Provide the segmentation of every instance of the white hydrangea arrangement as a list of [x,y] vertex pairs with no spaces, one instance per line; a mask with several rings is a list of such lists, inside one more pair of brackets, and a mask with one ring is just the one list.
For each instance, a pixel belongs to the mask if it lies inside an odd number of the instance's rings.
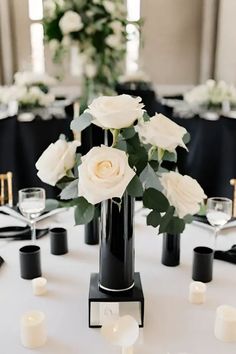
[[117,78],[121,75],[126,48],[126,44],[127,36],[126,31],[127,19],[126,8],[123,0],[93,0],[89,1],[83,0],[78,1],[74,0],[44,0],[44,18],[43,22],[44,26],[45,39],[52,51],[54,60],[60,62],[73,46],[77,46],[83,73],[85,79],[85,83],[96,86],[94,89],[96,93],[110,93],[110,89],[114,87]]
[[205,84],[201,85],[195,87],[184,95],[184,99],[188,104],[193,105],[200,106],[204,106],[209,109],[214,107],[221,108],[223,103],[228,102],[231,107],[236,106],[236,87],[233,85],[229,85],[223,81],[216,82],[215,80],[207,80]]
[[53,103],[56,97],[50,92],[50,87],[56,84],[57,80],[47,74],[43,74],[25,71],[26,72],[19,72],[15,73],[14,78],[14,85],[1,87],[0,94],[0,99],[3,104],[8,104],[12,101],[17,101],[19,108],[47,107]]
[[56,185],[62,189],[60,197],[63,201],[62,205],[75,206],[75,220],[77,224],[84,224],[89,222],[99,214],[99,203],[108,199],[121,198],[126,190],[131,197],[142,197],[144,207],[150,209],[147,219],[147,224],[159,228],[159,233],[168,232],[173,234],[180,233],[184,230],[185,224],[192,221],[192,215],[198,212],[201,204],[206,196],[197,181],[188,176],[183,176],[177,172],[164,169],[162,165],[164,161],[176,162],[177,158],[176,150],[177,146],[185,148],[189,138],[187,131],[159,113],[150,118],[144,110],[144,106],[139,97],[135,98],[128,95],[104,96],[94,99],[87,109],[81,116],[74,119],[71,124],[71,129],[75,132],[80,132],[91,124],[95,124],[103,129],[112,133],[113,139],[112,146],[93,147],[85,156],[76,153],[77,141],[70,142],[60,139],[46,149],[36,164],[39,178],[50,185]]

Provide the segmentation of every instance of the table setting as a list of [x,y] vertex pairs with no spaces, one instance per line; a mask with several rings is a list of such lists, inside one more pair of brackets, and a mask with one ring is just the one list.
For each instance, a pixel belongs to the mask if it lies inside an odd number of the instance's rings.
[[[205,210],[206,218],[218,233],[216,244],[213,230],[192,222],[196,213],[202,210],[203,200],[207,198],[200,185],[190,177],[171,170],[162,170],[162,161],[177,160],[176,147],[187,148],[188,132],[161,114],[150,117],[144,113],[141,99],[125,95],[95,98],[88,111],[73,120],[71,127],[77,133],[88,127],[95,118],[105,130],[110,130],[113,137],[112,146],[108,146],[108,140],[105,132],[105,145],[94,147],[82,157],[77,152],[78,142],[61,138],[45,150],[36,163],[39,178],[45,182],[61,189],[60,200],[53,201],[53,210],[44,214],[47,194],[41,187],[32,187],[18,191],[18,211],[10,211],[6,205],[0,214],[0,222],[4,227],[31,225],[31,238],[26,240],[0,239],[0,254],[2,261],[0,272],[2,277],[0,310],[3,318],[1,345],[12,352],[23,353],[29,349],[33,352],[70,354],[95,351],[106,353],[185,353],[189,354],[235,352],[236,334],[234,280],[232,275],[234,264],[225,258],[214,259],[215,251],[232,252],[236,240],[233,228],[227,230],[225,237],[223,227],[230,220],[232,213],[232,201],[226,198],[207,199]],[[97,242],[88,242],[88,232],[97,233]],[[35,229],[48,231],[43,237],[36,238]],[[123,117],[119,122],[110,118]],[[157,129],[158,134],[152,135],[153,129]]]

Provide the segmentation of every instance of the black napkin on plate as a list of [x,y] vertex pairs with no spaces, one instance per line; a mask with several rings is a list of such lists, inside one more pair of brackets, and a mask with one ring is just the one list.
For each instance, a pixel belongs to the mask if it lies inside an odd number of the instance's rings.
[[[0,228],[0,239],[5,239],[10,238],[16,240],[30,240],[31,238],[31,231],[30,226],[7,226],[9,227],[4,227]],[[42,237],[48,233],[49,229],[47,228],[43,229],[36,229],[36,239],[38,239]]]
[[230,250],[226,251],[224,251],[216,250],[214,253],[214,258],[220,260],[228,262],[235,264],[236,264],[236,245],[233,245]]

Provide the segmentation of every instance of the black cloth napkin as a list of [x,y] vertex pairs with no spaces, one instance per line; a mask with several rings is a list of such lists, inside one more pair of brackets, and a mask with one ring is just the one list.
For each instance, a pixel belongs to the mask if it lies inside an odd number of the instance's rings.
[[[31,238],[31,230],[29,226],[24,226],[26,227],[20,226],[10,226],[6,227],[1,227],[0,230],[0,239],[5,239],[10,238],[14,240],[30,240]],[[43,229],[36,229],[36,238],[38,239],[42,237],[48,233],[49,229],[47,228]]]
[[235,264],[236,264],[236,245],[233,245],[230,250],[226,251],[224,251],[216,250],[214,253],[214,258],[220,260]]

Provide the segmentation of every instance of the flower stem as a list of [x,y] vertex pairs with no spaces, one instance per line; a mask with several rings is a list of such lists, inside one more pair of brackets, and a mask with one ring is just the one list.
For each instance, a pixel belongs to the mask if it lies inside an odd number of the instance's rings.
[[157,147],[156,146],[152,146],[149,150],[148,153],[148,161],[150,161],[151,160],[154,153],[157,149]]
[[110,129],[111,132],[113,137],[112,147],[114,147],[116,145],[118,136],[120,131],[119,129]]

